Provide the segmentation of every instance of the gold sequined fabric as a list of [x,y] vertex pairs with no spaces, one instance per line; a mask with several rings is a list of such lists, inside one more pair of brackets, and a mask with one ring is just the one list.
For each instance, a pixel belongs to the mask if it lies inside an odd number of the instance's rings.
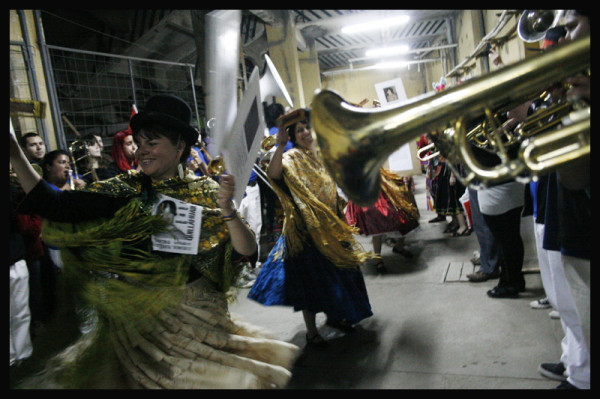
[[346,222],[340,218],[341,212],[338,203],[337,187],[319,157],[315,157],[307,151],[294,147],[283,155],[283,184],[270,180],[271,184],[276,192],[283,206],[285,215],[283,229],[287,249],[291,255],[295,255],[303,249],[308,237],[325,257],[332,261],[337,267],[356,268],[370,256],[362,248],[355,240],[353,235],[357,233],[357,229],[348,226]]
[[401,209],[410,219],[419,221],[420,215],[419,211],[413,195],[404,182],[404,177],[384,168],[380,168],[382,181],[381,189],[385,193],[392,204],[397,209]]

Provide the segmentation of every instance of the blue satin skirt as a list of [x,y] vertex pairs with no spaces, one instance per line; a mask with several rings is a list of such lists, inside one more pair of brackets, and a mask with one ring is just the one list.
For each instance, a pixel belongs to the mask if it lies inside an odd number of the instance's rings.
[[[306,310],[316,314],[323,311],[331,322],[345,321],[352,325],[357,323],[373,314],[371,309],[363,276],[357,264],[357,269],[339,268],[321,254],[312,242],[306,243],[303,251],[293,258],[286,253],[283,233],[279,238],[261,269],[248,297],[266,306],[280,305],[293,307],[295,311]],[[276,253],[283,253],[278,258],[274,260]]]

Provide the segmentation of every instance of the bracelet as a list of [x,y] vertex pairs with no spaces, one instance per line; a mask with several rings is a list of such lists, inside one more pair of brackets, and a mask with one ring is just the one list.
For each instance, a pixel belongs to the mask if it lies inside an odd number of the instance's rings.
[[233,220],[237,215],[237,211],[235,210],[229,215],[225,216],[221,216],[222,220],[226,222],[229,221]]

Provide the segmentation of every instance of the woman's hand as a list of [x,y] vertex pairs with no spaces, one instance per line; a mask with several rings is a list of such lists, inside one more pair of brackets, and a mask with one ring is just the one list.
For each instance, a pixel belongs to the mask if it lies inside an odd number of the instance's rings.
[[[235,184],[234,177],[230,175],[220,175],[220,187],[217,200],[218,204],[221,209],[223,217],[227,225],[233,247],[239,254],[249,256],[257,253],[257,244],[255,240],[255,234],[249,228],[238,216],[232,200],[235,190]],[[233,214],[233,217],[228,217]]]
[[284,147],[287,145],[289,138],[289,134],[287,128],[288,127],[281,124],[282,120],[278,119],[279,124],[278,122],[277,128],[278,126],[277,141],[278,147]]
[[233,175],[221,175],[219,183],[220,183],[220,188],[218,193],[217,202],[218,206],[221,208],[224,215],[229,215],[234,212],[234,205],[232,200],[235,192],[235,183]]

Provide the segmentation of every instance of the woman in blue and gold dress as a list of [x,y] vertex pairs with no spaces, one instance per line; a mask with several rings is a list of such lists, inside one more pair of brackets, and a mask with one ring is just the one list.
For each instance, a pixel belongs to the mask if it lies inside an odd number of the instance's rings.
[[[271,160],[268,170],[269,181],[276,192],[284,208],[285,216],[282,234],[263,265],[248,297],[264,305],[280,305],[291,306],[297,311],[302,311],[307,330],[306,340],[309,345],[322,346],[327,344],[319,334],[315,321],[316,313],[323,312],[327,315],[327,324],[345,331],[351,331],[353,325],[370,316],[372,312],[360,266],[369,256],[352,237],[357,231],[345,222],[335,184],[319,157],[307,118],[286,128],[280,128],[277,139],[279,144]],[[295,146],[287,152],[282,152],[289,138]]]
[[[220,185],[208,177],[198,177],[182,169],[199,134],[191,127],[191,108],[178,97],[159,95],[151,98],[143,111],[132,117],[131,126],[137,146],[136,158],[143,169],[91,184],[83,190],[54,192],[32,169],[11,132],[10,161],[27,196],[21,205],[22,210],[40,214],[45,218],[42,233],[45,241],[61,249],[66,277],[77,288],[81,305],[90,310],[90,326],[76,342],[49,360],[44,374],[32,378],[29,386],[35,388],[99,388],[122,377],[125,386],[149,388],[192,389],[212,388],[233,389],[284,387],[291,377],[290,370],[298,349],[295,345],[273,339],[261,329],[231,318],[228,309],[229,289],[239,275],[244,260],[256,258],[257,249],[254,234],[233,208],[234,181],[231,176],[221,176]],[[202,214],[200,234],[187,231],[189,250],[181,252],[175,244],[170,251],[155,246],[156,236],[170,234],[165,216],[152,211],[163,196],[179,204],[177,217]],[[120,371],[106,377],[106,371]]]

